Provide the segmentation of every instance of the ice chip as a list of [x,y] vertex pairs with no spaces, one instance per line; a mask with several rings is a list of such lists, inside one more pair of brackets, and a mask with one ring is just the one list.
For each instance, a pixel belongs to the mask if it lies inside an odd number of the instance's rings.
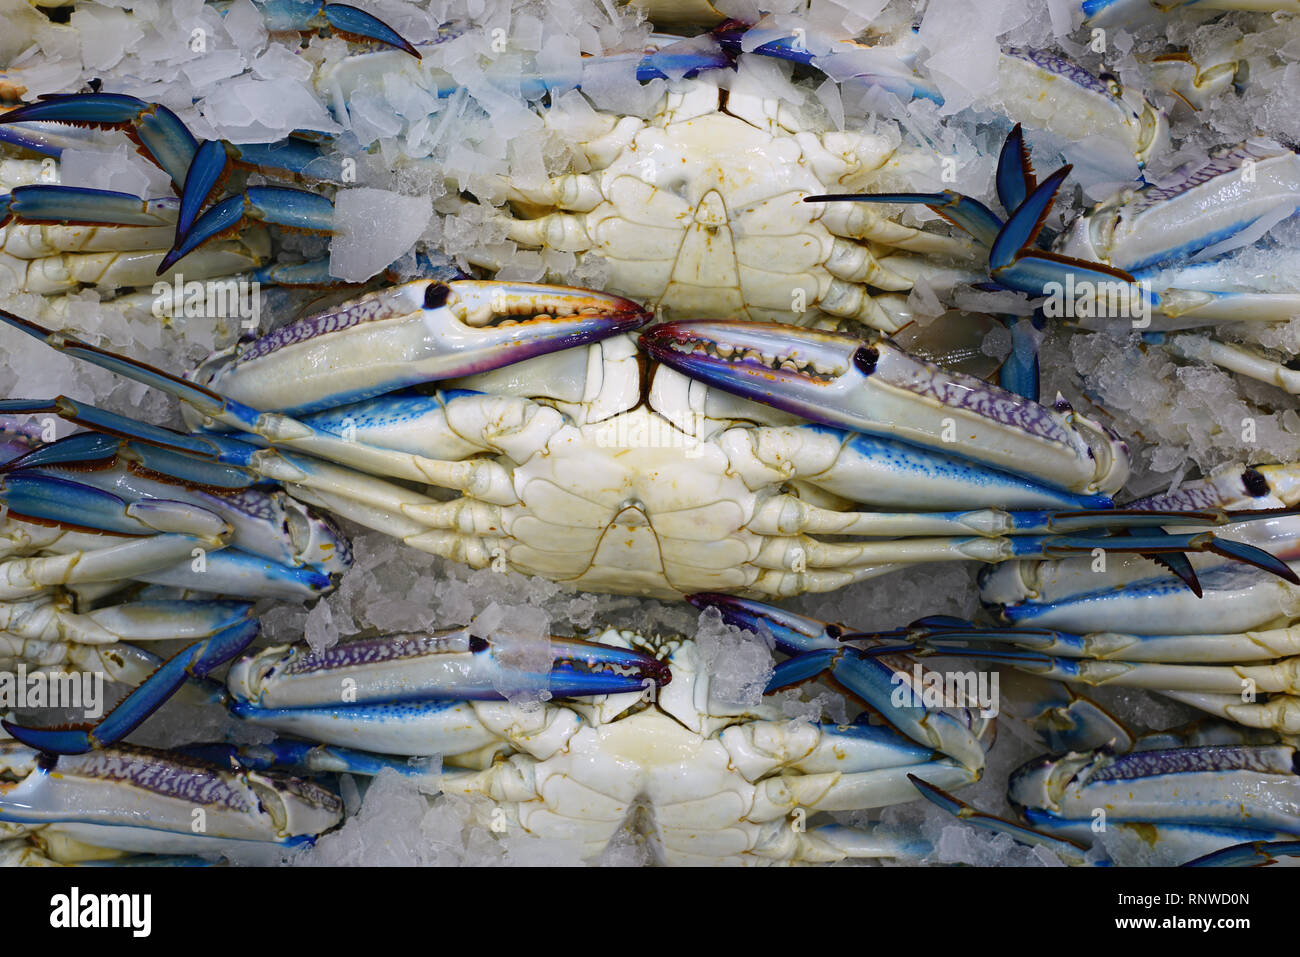
[[432,205],[427,196],[410,196],[369,187],[340,190],[335,199],[335,236],[330,247],[330,274],[342,280],[355,282],[367,280],[407,253],[425,230],[432,213]]

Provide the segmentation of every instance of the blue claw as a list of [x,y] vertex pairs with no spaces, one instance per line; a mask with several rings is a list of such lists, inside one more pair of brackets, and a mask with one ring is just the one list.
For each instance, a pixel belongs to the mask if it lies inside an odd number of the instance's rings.
[[1300,584],[1300,577],[1281,559],[1258,547],[1245,543],[1214,537],[1207,545],[1207,550],[1224,557],[1255,566],[1279,576],[1294,584]]
[[179,243],[164,258],[157,270],[160,275],[182,258],[205,243],[235,231],[246,217],[292,229],[332,234],[334,210],[332,202],[326,197],[295,188],[263,186],[257,186],[217,203],[197,218]]
[[0,114],[0,124],[36,121],[63,123],[105,129],[122,129],[169,176],[180,192],[199,143],[175,113],[161,104],[152,104],[126,94],[90,93],[46,95],[38,102]]
[[1004,209],[1013,211],[1022,205],[1037,185],[1028,150],[1024,142],[1021,124],[1016,124],[1004,143],[999,159],[996,176],[996,187],[999,199]]
[[25,745],[48,753],[61,754],[79,754],[113,744],[132,732],[178,690],[189,678],[204,678],[214,669],[234,657],[251,643],[260,628],[256,621],[244,621],[192,645],[167,661],[119,704],[104,720],[91,729],[37,729],[27,728],[5,721],[0,723],[8,734]]
[[581,697],[644,691],[648,680],[661,687],[671,681],[671,671],[666,664],[642,652],[575,639],[551,638],[553,662],[549,678],[549,689],[553,695],[561,697]]
[[229,174],[230,164],[226,150],[220,141],[205,140],[198,148],[186,176],[182,192],[174,246],[179,246],[189,232],[204,206]]
[[421,54],[389,25],[376,17],[350,5],[334,3],[321,3],[317,0],[258,0],[257,6],[263,14],[268,30],[272,32],[303,32],[328,26],[348,38],[363,42],[372,41],[403,51],[420,60]]
[[[1053,202],[1072,166],[1067,164],[1054,172],[1036,188],[1023,202],[1012,208],[1009,218],[991,245],[989,263],[992,277],[1000,281],[999,273],[1015,263],[1017,254],[1033,244],[1041,230]],[[1037,295],[1044,295],[1040,289],[1025,289]]]
[[371,40],[404,51],[418,60],[422,58],[420,53],[403,37],[381,20],[351,5],[334,3],[323,4],[322,11],[326,19],[333,28],[349,37],[364,40]]

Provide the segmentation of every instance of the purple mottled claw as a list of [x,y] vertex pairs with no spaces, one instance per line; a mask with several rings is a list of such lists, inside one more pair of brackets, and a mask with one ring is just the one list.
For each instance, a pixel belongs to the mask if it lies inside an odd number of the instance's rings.
[[1050,409],[975,378],[950,371],[912,356],[884,338],[868,342],[851,336],[773,323],[701,320],[665,322],[642,334],[642,347],[657,361],[711,385],[819,423],[901,441],[1073,492],[1114,492],[1127,477],[1127,451],[1117,437],[1067,407]]

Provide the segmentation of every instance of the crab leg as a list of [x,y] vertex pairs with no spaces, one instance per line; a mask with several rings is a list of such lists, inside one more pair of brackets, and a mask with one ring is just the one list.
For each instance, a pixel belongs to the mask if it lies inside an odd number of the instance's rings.
[[894,703],[900,684],[910,688],[914,677],[909,670],[915,661],[902,655],[868,655],[843,643],[847,636],[843,628],[761,602],[708,592],[687,597],[695,606],[717,608],[727,623],[756,633],[771,633],[779,649],[795,656],[779,664],[766,690],[772,692],[824,673],[884,716],[888,722],[910,739],[950,757],[975,777],[983,767],[984,751],[978,740],[983,720],[958,702],[949,708],[933,711],[918,707],[899,707]]
[[28,668],[29,673],[35,669],[55,673],[61,676],[89,672],[100,672],[109,680],[133,686],[142,682],[162,664],[156,655],[126,643],[87,645],[70,642],[53,642],[28,639],[15,639],[0,635],[0,666],[12,672],[21,664]]
[[813,567],[851,568],[860,565],[976,560],[993,563],[1023,558],[1059,558],[1075,554],[1089,555],[1098,549],[1111,553],[1159,554],[1166,552],[1215,552],[1264,569],[1290,582],[1297,578],[1287,564],[1252,545],[1223,540],[1204,533],[1181,535],[1146,535],[1130,533],[1118,536],[1080,535],[1036,535],[927,538],[919,537],[878,542],[828,543],[809,538],[771,540],[754,561],[763,568],[790,568],[797,557]]
[[[1132,559],[1109,561],[1104,571],[1096,571],[1088,561],[1071,560],[1006,565],[986,573],[981,583],[983,600],[1006,622],[1077,632],[1129,632],[1135,623],[1157,614],[1161,632],[1189,634],[1250,632],[1270,628],[1293,617],[1294,584],[1235,563],[1215,564],[1192,558],[1202,589],[1202,598],[1191,593],[1178,579],[1152,574],[1149,566]],[[1295,517],[1284,514],[1278,518],[1229,528],[1227,533],[1252,541],[1291,566],[1297,561]]]
[[161,104],[148,103],[130,95],[109,93],[50,95],[35,103],[16,108],[0,115],[0,124],[36,122],[80,125],[94,128],[123,130],[140,148],[142,152],[169,176],[180,193],[199,143],[175,113]]
[[[1112,661],[1123,667],[1136,663],[1193,662],[1204,665],[1213,662],[1269,661],[1300,654],[1300,627],[1292,626],[1239,633],[1201,634],[1120,634],[1108,632],[1078,634],[1047,629],[1021,628],[983,628],[967,622],[931,624],[924,620],[906,631],[908,636],[934,647],[966,646],[972,643],[1007,643],[1036,652],[1043,664],[1060,660],[1060,667],[1067,667],[1069,659],[1091,659],[1095,662]],[[1234,684],[1234,690],[1240,690],[1239,681]],[[1031,655],[1025,661],[1034,664]]]
[[[1209,362],[1228,370],[1277,387],[1293,394],[1300,394],[1300,373],[1254,349],[1199,336],[1153,333],[1144,337],[1147,341],[1160,343],[1175,357]],[[1291,306],[1283,305],[1282,310],[1294,315],[1300,308],[1300,303]]]
[[161,665],[91,730],[79,729],[60,730],[28,728],[5,721],[0,724],[11,737],[47,753],[78,754],[101,748],[120,740],[138,727],[164,701],[173,696],[189,678],[202,678],[246,648],[258,634],[259,626],[256,620],[237,623],[193,644]]
[[[1165,661],[1098,660],[1051,656],[1035,651],[977,649],[955,651],[956,655],[963,658],[1003,663],[1045,678],[1092,686],[1110,685],[1213,695],[1240,695],[1243,688],[1251,688],[1260,693],[1294,694],[1300,691],[1297,673],[1300,668],[1300,657],[1253,666],[1235,665],[1216,666]],[[938,640],[926,640],[926,646],[941,654],[952,654],[951,648],[966,648],[968,640],[984,641],[988,637],[973,630],[969,639],[961,640],[945,634]],[[1004,634],[1003,639],[1018,644],[1014,633]],[[1163,649],[1177,654],[1176,647]],[[1220,636],[1203,636],[1208,639]]]
[[3,249],[11,255],[28,258],[64,251],[145,250],[170,248],[179,207],[174,199],[142,200],[131,194],[83,188],[38,185],[16,187],[8,196],[0,196],[0,226],[11,218],[22,224],[104,224],[116,226],[113,230],[90,230],[67,226],[7,233]]
[[[232,528],[231,545],[290,566],[308,564],[328,573],[346,570],[348,549],[338,530],[332,524],[281,493],[250,487],[257,477],[237,469],[164,448],[79,434],[38,450],[7,466],[10,475],[60,477],[137,503],[155,500],[184,501],[217,515]],[[24,404],[24,408],[40,408],[76,417],[77,421],[119,424],[127,420],[61,399],[52,404]],[[11,407],[17,403],[0,403],[0,407]]]
[[845,725],[755,721],[725,729],[719,738],[736,769],[759,789],[756,805],[747,815],[750,820],[760,821],[784,818],[798,806],[810,812],[882,807],[909,800],[908,777],[918,773],[955,788],[977,780],[982,763],[973,769],[927,745],[919,745],[892,728],[859,724]]
[[250,617],[253,605],[249,602],[212,600],[200,602],[158,599],[126,603],[78,614],[47,598],[16,603],[0,603],[0,631],[22,639],[83,644],[106,644],[126,641],[192,639],[210,635]]
[[[55,824],[67,835],[98,846],[149,852],[201,852],[221,849],[223,842],[270,842],[287,846],[302,845],[341,822],[342,803],[333,793],[306,781],[275,774],[223,771],[207,764],[156,751],[121,747],[77,757],[66,756],[53,760],[18,744],[0,742],[0,766],[23,777],[18,783],[0,785],[0,820],[34,824]],[[205,812],[206,830],[196,833],[192,828],[196,806]]]
[[[292,229],[327,234],[333,234],[334,204],[326,197],[297,188],[269,186],[253,186],[216,204],[196,218],[183,236],[179,236],[176,244],[161,260],[157,268],[160,274],[207,242],[235,231],[246,219],[282,226]],[[186,224],[183,218],[177,227]]]
[[161,534],[132,538],[124,536],[122,544],[103,546],[91,552],[74,552],[58,555],[8,559],[0,563],[0,599],[24,598],[51,586],[137,579],[159,568],[190,560],[193,549],[212,547],[212,541],[187,535]]
[[[329,573],[312,567],[287,565],[235,549],[222,550],[230,540],[231,526],[216,513],[191,503],[143,498],[134,502],[107,491],[33,471],[9,471],[0,478],[5,503],[20,515],[40,520],[94,527],[105,533],[132,537],[123,543],[86,552],[78,548],[61,555],[11,559],[0,566],[5,586],[0,586],[0,597],[18,597],[49,585],[128,579],[177,584],[201,590],[294,597],[317,594],[333,585]],[[343,569],[337,557],[345,554],[325,547],[323,568]],[[196,547],[205,554],[201,571],[190,563]],[[315,547],[309,527],[304,540],[309,554]],[[230,586],[237,584],[248,590],[241,592]]]
[[224,767],[254,771],[285,770],[306,774],[339,773],[373,776],[389,769],[405,777],[427,779],[437,775],[436,762],[432,769],[424,762],[412,761],[407,757],[392,757],[349,748],[278,738],[264,744],[240,746],[224,744],[208,744],[190,745],[176,749],[178,753]]
[[[50,586],[138,580],[210,592],[289,598],[313,597],[333,587],[332,575],[313,566],[292,566],[227,547],[230,530],[216,514],[184,503],[148,500],[129,504],[109,493],[46,476],[18,476],[29,510],[48,516],[40,519],[11,510],[0,528],[0,599],[23,598]],[[321,568],[341,568],[348,560],[348,553],[328,547],[329,541],[313,544],[312,530],[291,519],[291,534],[298,529],[301,554],[319,556]],[[216,537],[170,532],[171,527],[182,529],[198,515],[204,529],[215,524],[221,534]],[[88,513],[77,512],[77,500],[101,505],[96,521],[111,528],[95,531],[84,523]],[[131,531],[133,522],[145,529],[161,529],[163,533],[141,534]],[[0,477],[8,485],[15,484],[13,475]],[[197,555],[203,555],[201,566],[194,562]]]

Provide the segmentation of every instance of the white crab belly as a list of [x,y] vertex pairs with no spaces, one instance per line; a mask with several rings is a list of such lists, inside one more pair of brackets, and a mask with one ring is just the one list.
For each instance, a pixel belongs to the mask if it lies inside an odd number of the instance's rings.
[[662,859],[706,859],[713,861],[740,856],[753,847],[762,827],[745,819],[754,801],[754,787],[730,767],[727,752],[716,739],[706,739],[655,709],[650,709],[628,718],[577,733],[566,751],[538,764],[534,774],[540,801],[531,809],[521,808],[520,823],[531,832],[545,837],[573,836],[577,828],[588,850],[597,854],[636,805],[650,815],[656,849]]
[[729,115],[719,113],[641,132],[631,147],[601,177],[605,201],[587,215],[587,228],[595,248],[610,264],[609,290],[646,300],[677,316],[744,317],[787,322],[822,298],[832,280],[824,265],[831,253],[834,237],[818,220],[820,208],[801,202],[803,196],[826,190],[809,169],[797,143],[791,138],[773,136]]
[[762,537],[747,530],[758,496],[729,470],[725,454],[713,443],[695,443],[653,414],[640,408],[599,425],[564,428],[550,440],[547,451],[514,468],[514,484],[522,505],[510,509],[506,525],[511,541],[507,560],[517,571],[572,583],[588,590],[678,598],[693,591],[744,588],[758,576],[751,563],[761,549]]

